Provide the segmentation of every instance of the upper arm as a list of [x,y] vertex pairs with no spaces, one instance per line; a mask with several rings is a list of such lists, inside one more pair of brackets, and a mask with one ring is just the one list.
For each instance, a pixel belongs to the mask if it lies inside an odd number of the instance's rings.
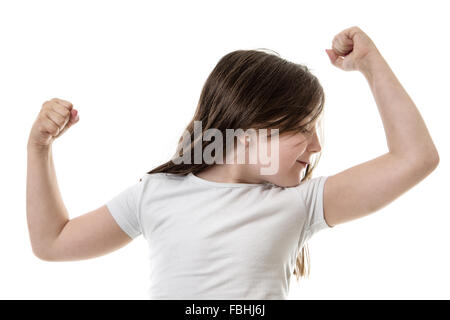
[[437,161],[431,161],[421,160],[418,158],[403,158],[390,153],[387,153],[379,157],[350,168],[335,175],[329,176],[324,186],[323,196],[324,216],[328,224],[332,226],[362,217],[378,210],[390,203],[422,180],[437,167]]
[[134,238],[141,234],[141,228],[138,216],[139,208],[138,202],[142,189],[143,184],[142,180],[129,186],[116,195],[99,208],[68,221],[57,237],[45,251],[45,256],[39,258],[44,260],[55,261],[62,261],[88,259],[106,254],[120,248],[128,243]]
[[105,204],[102,207],[70,220],[65,225],[59,235],[48,249],[46,255],[40,258],[49,261],[66,261],[87,259],[107,254],[122,247],[132,241],[132,238],[126,233],[122,229],[116,222]]

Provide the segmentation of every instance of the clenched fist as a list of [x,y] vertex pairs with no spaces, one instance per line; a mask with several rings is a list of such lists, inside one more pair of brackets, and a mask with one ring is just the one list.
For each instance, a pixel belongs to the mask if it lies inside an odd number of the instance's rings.
[[48,146],[74,124],[79,121],[78,111],[74,109],[72,103],[58,98],[53,98],[43,104],[35,122],[34,123],[30,132],[28,144],[39,147],[44,147]]
[[342,31],[333,38],[332,45],[332,49],[327,49],[326,51],[333,65],[345,71],[351,71],[355,70],[362,71],[369,66],[370,60],[380,54],[372,40],[358,27],[354,26],[354,27],[349,28]]

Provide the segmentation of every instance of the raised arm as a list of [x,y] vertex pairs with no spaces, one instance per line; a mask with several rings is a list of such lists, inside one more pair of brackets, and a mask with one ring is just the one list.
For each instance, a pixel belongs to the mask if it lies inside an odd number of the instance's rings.
[[369,37],[359,27],[353,27],[340,32],[333,40],[333,50],[326,50],[333,65],[345,71],[358,70],[364,75],[370,87],[377,105],[384,127],[389,152],[376,158],[353,167],[329,177],[324,185],[324,215],[328,224],[332,226],[368,215],[384,207],[424,179],[436,168],[439,162],[439,155],[425,124],[417,108]]
[[27,147],[27,173],[26,206],[27,220],[32,249],[35,255],[45,261],[62,261],[86,259],[105,254],[121,247],[132,240],[116,223],[105,205],[101,207],[71,220],[65,207],[58,186],[52,156],[52,142],[78,121],[77,113],[72,107],[72,103],[59,99],[52,99],[44,104],[31,130]]

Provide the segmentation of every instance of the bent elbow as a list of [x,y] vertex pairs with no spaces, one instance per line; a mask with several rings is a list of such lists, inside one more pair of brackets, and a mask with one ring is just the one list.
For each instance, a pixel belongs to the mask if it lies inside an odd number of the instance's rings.
[[436,154],[434,160],[434,164],[435,168],[437,167],[440,161],[439,155],[436,151]]
[[425,174],[427,176],[433,172],[437,167],[439,163],[440,159],[439,160],[439,156],[437,153],[435,155],[428,157],[425,161],[421,162],[423,163],[420,170],[422,170]]
[[433,143],[433,146],[431,150],[431,152],[428,152],[428,156],[430,165],[434,169],[438,166],[440,159],[439,154],[435,145]]
[[429,156],[426,162],[427,169],[432,171],[436,169],[440,161],[439,155],[436,150],[436,152],[433,155]]
[[32,246],[32,251],[34,255],[35,256],[39,259],[43,261],[50,262],[58,261],[55,257],[50,254],[49,250],[48,250],[34,246]]
[[424,172],[428,174],[435,170],[439,163],[440,159],[437,151],[434,147],[432,152],[429,151],[420,153],[416,153],[408,156],[404,158],[411,167],[418,171]]
[[49,257],[45,254],[41,253],[43,252],[35,251],[33,249],[33,252],[34,256],[43,261],[50,261]]

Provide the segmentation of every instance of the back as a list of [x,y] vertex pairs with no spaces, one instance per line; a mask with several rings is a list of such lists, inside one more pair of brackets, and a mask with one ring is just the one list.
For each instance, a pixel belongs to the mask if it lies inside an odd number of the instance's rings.
[[120,193],[106,204],[117,223],[132,239],[142,234],[148,242],[150,254],[150,299],[287,299],[290,281],[298,251],[306,240],[322,228],[329,228],[323,217],[323,187],[327,177],[314,178],[295,187],[284,188],[269,183],[263,184],[221,183],[205,180],[192,174],[185,176],[162,173],[144,175],[143,179]]

